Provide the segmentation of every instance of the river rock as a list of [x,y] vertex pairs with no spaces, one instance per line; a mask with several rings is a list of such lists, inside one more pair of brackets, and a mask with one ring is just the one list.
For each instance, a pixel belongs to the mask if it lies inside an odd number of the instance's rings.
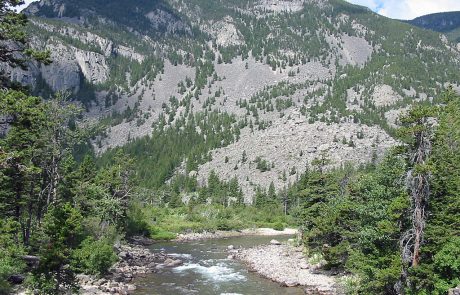
[[280,244],[282,243],[277,240],[274,239],[270,241],[270,244],[273,245],[282,245]]
[[234,250],[234,246],[232,245],[230,245],[226,248],[229,250]]
[[11,275],[8,279],[9,282],[15,285],[22,284],[24,282],[25,278],[25,276],[20,274],[14,274],[16,275]]
[[307,262],[303,261],[299,263],[299,265],[301,269],[309,269],[310,267],[310,266]]
[[273,244],[269,244],[247,249],[241,249],[236,258],[243,261],[248,265],[249,271],[254,271],[267,278],[279,283],[284,286],[294,287],[295,286],[310,286],[309,291],[305,294],[326,295],[338,294],[336,288],[336,279],[330,275],[324,274],[314,274],[311,268],[303,269],[307,264],[304,256],[300,257],[299,253],[296,248],[288,244],[283,244],[279,245]]
[[163,263],[165,267],[175,267],[179,266],[183,264],[183,261],[182,261],[178,259],[174,259],[168,258],[163,262],[165,263]]
[[134,236],[130,238],[130,242],[136,245],[147,246],[149,246],[153,244],[155,242],[151,239],[143,236]]
[[298,281],[292,280],[289,280],[285,281],[283,285],[287,287],[295,287],[300,285]]
[[95,282],[95,285],[101,286],[107,283],[107,280],[103,278]]

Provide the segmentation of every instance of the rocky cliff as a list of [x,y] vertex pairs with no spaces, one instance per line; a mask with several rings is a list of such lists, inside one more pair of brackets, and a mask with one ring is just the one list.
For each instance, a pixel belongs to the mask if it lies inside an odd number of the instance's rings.
[[[27,73],[13,68],[12,74],[18,81],[35,86],[37,93],[71,90],[74,98],[87,104],[87,120],[105,120],[106,131],[94,138],[93,145],[97,154],[150,134],[160,122],[164,129],[189,119],[192,114],[227,113],[235,118],[235,127],[239,124],[236,140],[217,146],[209,152],[209,162],[199,162],[196,170],[189,172],[185,166],[188,156],[183,154],[183,164],[175,167],[171,174],[184,173],[197,178],[200,183],[205,183],[210,171],[215,170],[223,180],[236,177],[249,199],[257,186],[267,187],[272,181],[278,190],[293,183],[309,162],[322,153],[327,153],[336,165],[365,163],[380,156],[396,142],[391,135],[400,115],[414,102],[436,103],[438,93],[449,84],[459,85],[460,52],[456,45],[437,33],[426,32],[410,25],[378,16],[367,9],[338,0],[246,0],[212,1],[208,0],[132,1],[95,1],[43,0],[31,5],[26,11],[31,20],[30,30],[35,47],[51,50],[54,62],[49,66],[31,65]],[[271,168],[261,170],[256,163],[265,159]],[[244,150],[248,160],[240,159]]]

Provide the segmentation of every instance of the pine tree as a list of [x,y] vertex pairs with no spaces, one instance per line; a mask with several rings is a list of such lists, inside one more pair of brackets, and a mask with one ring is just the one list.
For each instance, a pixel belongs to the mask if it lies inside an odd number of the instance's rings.
[[424,238],[430,194],[430,181],[432,173],[428,164],[428,160],[432,150],[432,142],[434,131],[431,118],[437,116],[437,108],[426,106],[417,106],[412,108],[406,116],[401,119],[403,126],[399,131],[400,138],[406,143],[403,153],[407,159],[409,170],[407,176],[408,189],[410,194],[411,208],[411,217],[412,225],[404,234],[401,239],[401,254],[404,264],[402,278],[402,283],[409,284],[408,277],[408,268],[416,268],[420,262],[420,252]]
[[458,272],[459,256],[448,258],[447,252],[454,254],[450,249],[454,244],[455,237],[460,236],[460,197],[460,146],[456,143],[460,142],[460,98],[451,88],[443,97],[445,105],[440,113],[439,124],[435,134],[432,153],[429,163],[432,172],[431,183],[431,192],[427,210],[429,214],[426,221],[426,228],[420,256],[420,267],[411,273],[412,286],[415,293],[424,290],[433,294],[445,294],[449,288],[453,288],[460,284],[458,280],[460,273]]

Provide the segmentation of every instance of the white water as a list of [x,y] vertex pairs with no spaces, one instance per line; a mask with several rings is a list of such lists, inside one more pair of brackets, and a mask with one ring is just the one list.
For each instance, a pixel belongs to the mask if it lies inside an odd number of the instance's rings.
[[254,236],[245,236],[225,239],[200,241],[187,243],[168,243],[156,244],[152,246],[152,251],[157,252],[164,251],[169,256],[183,261],[183,265],[173,268],[164,267],[156,269],[155,273],[140,277],[134,282],[138,288],[132,294],[137,295],[263,295],[299,295],[304,294],[302,288],[285,288],[252,272],[249,272],[245,266],[236,260],[227,259],[228,253],[228,246],[232,245],[236,248],[242,247],[247,248],[263,244],[268,244],[273,237],[281,241],[289,236],[272,237]]
[[247,280],[246,276],[240,272],[235,270],[235,268],[230,265],[226,259],[211,259],[209,260],[205,260],[199,263],[187,263],[181,266],[174,268],[172,272],[181,274],[179,273],[193,272],[202,276],[202,278],[210,282],[239,282]]

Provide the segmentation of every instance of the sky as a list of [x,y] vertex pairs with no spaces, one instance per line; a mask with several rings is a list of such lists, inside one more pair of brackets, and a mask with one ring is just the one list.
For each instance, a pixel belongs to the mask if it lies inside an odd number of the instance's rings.
[[453,11],[460,11],[460,0],[345,0],[355,4],[366,6],[378,13],[385,16],[398,19],[412,19],[423,15],[440,12]]
[[25,0],[25,2],[24,0],[25,4],[17,8],[19,9],[16,10],[20,11],[26,7],[31,3],[36,1],[38,0]]
[[[439,12],[452,11],[460,11],[460,0],[345,0],[352,3],[366,6],[378,13],[385,16],[398,19],[410,19],[427,14]],[[25,0],[26,3],[24,7],[36,0]]]

